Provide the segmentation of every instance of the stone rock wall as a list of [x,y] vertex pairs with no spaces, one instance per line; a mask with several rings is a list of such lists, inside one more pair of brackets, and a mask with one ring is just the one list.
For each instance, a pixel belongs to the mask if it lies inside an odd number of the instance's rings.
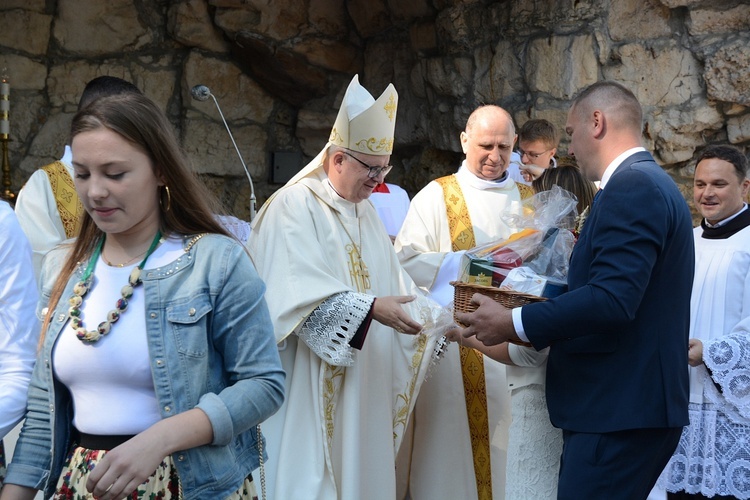
[[[259,205],[281,184],[271,182],[273,152],[298,152],[306,163],[325,143],[346,85],[355,72],[376,97],[392,81],[400,96],[393,163],[398,167],[388,176],[413,194],[431,179],[455,170],[462,156],[458,137],[470,112],[479,104],[496,103],[510,110],[519,126],[528,118],[543,117],[563,128],[569,103],[578,91],[597,80],[615,79],[630,87],[644,104],[646,144],[690,200],[691,159],[706,143],[730,143],[748,149],[750,138],[750,4],[737,0],[411,0],[110,0],[3,0],[0,6],[0,64],[11,80],[11,140],[9,144],[13,186],[16,191],[34,170],[60,156],[80,93],[87,80],[102,74],[118,75],[135,83],[167,112],[198,172],[223,199],[232,213],[248,218],[250,186],[213,103],[191,100],[190,89],[197,84],[207,85],[218,100],[254,181]],[[561,152],[568,148],[564,137]]]

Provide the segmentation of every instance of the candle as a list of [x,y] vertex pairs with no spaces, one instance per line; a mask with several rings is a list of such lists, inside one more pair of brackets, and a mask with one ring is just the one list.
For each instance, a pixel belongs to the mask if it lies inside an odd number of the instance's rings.
[[0,135],[9,135],[9,108],[10,86],[8,78],[3,70],[3,75],[0,84]]

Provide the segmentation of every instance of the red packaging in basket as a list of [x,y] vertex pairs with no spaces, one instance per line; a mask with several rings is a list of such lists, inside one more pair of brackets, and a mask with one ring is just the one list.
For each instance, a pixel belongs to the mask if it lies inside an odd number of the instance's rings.
[[492,278],[492,286],[499,287],[507,276],[509,271],[514,268],[520,267],[523,263],[521,256],[512,249],[508,248],[502,248],[490,256],[493,263]]
[[459,281],[486,286],[499,286],[511,270],[524,264],[524,260],[532,256],[542,239],[542,233],[537,230],[528,228],[513,234],[509,238],[472,249],[465,254]]

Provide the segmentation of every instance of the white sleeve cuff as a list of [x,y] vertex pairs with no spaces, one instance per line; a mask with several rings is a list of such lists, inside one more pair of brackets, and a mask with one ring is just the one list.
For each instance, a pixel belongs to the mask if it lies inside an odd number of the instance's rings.
[[353,350],[349,343],[367,317],[374,301],[374,296],[353,292],[343,292],[332,295],[322,302],[306,319],[297,333],[298,337],[317,355],[327,363],[334,366],[350,366],[354,363]]
[[525,333],[523,326],[522,319],[522,307],[517,307],[512,310],[512,318],[515,331],[518,336],[521,340],[525,342],[529,342],[529,340]]

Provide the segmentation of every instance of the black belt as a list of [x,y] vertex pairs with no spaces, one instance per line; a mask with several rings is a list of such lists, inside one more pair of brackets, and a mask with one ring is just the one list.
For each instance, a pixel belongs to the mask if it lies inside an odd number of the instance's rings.
[[120,445],[135,436],[133,435],[95,435],[78,432],[78,434],[76,442],[80,447],[93,450],[110,450]]

